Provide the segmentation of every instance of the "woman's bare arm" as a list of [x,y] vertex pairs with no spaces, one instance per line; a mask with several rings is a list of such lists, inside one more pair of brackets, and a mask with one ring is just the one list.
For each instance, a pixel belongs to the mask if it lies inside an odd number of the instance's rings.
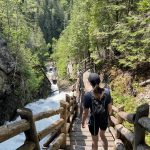
[[109,103],[108,106],[108,110],[110,116],[112,112],[112,103]]
[[85,122],[87,118],[89,111],[90,110],[85,108],[83,109],[82,120],[82,128],[85,128]]

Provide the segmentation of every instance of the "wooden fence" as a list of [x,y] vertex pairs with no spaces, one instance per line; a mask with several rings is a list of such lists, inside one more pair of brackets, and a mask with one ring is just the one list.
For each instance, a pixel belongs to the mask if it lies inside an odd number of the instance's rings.
[[90,57],[89,57],[85,59],[81,62],[80,61],[79,67],[80,65],[80,69],[82,72],[83,73],[89,69],[93,69],[93,72],[95,72],[95,65]]
[[[21,120],[8,125],[1,126],[0,129],[0,143],[5,141],[23,132],[25,133],[26,138],[24,144],[17,149],[18,150],[40,150],[39,140],[40,141],[41,140],[48,135],[51,134],[50,138],[48,142],[52,141],[50,144],[51,150],[57,150],[61,147],[64,148],[66,144],[66,136],[76,114],[77,104],[76,99],[74,96],[70,97],[69,95],[66,95],[66,101],[62,100],[61,102],[60,100],[60,108],[59,108],[55,110],[51,110],[34,115],[33,115],[31,110],[26,108],[20,109],[17,110],[17,113],[21,116]],[[35,121],[37,121],[54,116],[55,115],[60,115],[60,119],[53,123],[49,126],[41,131],[37,133],[36,127],[35,125]]]
[[[131,149],[136,150],[150,150],[150,146],[146,145],[145,142],[145,136],[146,132],[150,133],[150,118],[148,118],[149,112],[149,108],[150,106],[147,104],[143,104],[137,108],[136,113],[132,114],[127,114],[129,113],[124,112],[124,107],[122,106],[118,108],[114,106],[113,107],[113,112],[111,117],[110,115],[111,125],[109,128],[109,129],[113,136],[115,140],[116,149],[118,150],[122,150],[129,149],[125,147],[124,142],[128,141],[130,143],[131,147]],[[95,72],[95,66],[93,62],[92,62],[90,58],[87,58],[80,63],[80,68],[82,69],[82,73],[83,73],[89,69],[94,69]],[[124,127],[123,123],[125,122],[123,121],[127,121],[128,123],[133,124],[133,132],[132,132],[128,129]],[[149,83],[149,80],[144,83],[141,84],[143,85]],[[123,142],[121,141],[123,140]]]
[[[127,141],[130,143],[131,147],[131,149],[136,150],[150,150],[150,146],[146,145],[145,142],[145,135],[146,131],[149,132],[150,132],[150,118],[148,118],[149,112],[149,105],[147,104],[143,104],[137,108],[136,113],[132,114],[127,114],[129,113],[124,112],[124,108],[123,106],[119,108],[113,106],[113,115],[111,116],[111,120],[112,124],[110,128],[109,129],[115,139],[115,143],[116,147],[117,150],[123,150],[128,149],[130,148],[126,148],[122,141]],[[132,132],[128,129],[124,127],[123,122],[126,121],[129,123],[133,124],[133,132]]]
[[[64,101],[65,100],[60,101],[60,108],[59,108],[55,110],[51,110],[34,115],[32,114],[31,110],[30,110],[26,108],[16,110],[21,117],[21,120],[8,125],[1,126],[0,129],[0,143],[5,141],[23,132],[25,133],[26,138],[24,144],[17,149],[18,150],[40,150],[39,141],[41,140],[48,135],[51,134],[50,139],[45,143],[50,143],[50,146],[51,150],[58,150],[59,148],[63,148],[65,149],[66,144],[66,140],[67,134],[70,128],[74,118],[76,116],[77,110],[77,106],[76,97],[72,96],[66,95],[66,100]],[[118,108],[114,106],[113,107],[113,112],[111,116],[110,116],[112,124],[109,128],[109,129],[113,136],[115,140],[116,148],[118,150],[125,150],[126,148],[124,144],[127,140],[130,144],[133,150],[150,150],[150,146],[146,145],[145,142],[145,136],[146,132],[150,132],[150,118],[148,118],[149,112],[149,105],[147,104],[143,104],[137,108],[136,113],[132,114],[127,114],[129,113],[124,112],[124,108],[123,106]],[[60,115],[60,119],[56,121],[46,128],[41,131],[37,133],[35,122],[40,120],[54,116],[55,115]],[[133,132],[132,132],[128,129],[124,127],[123,122],[126,121],[132,124],[133,124]]]

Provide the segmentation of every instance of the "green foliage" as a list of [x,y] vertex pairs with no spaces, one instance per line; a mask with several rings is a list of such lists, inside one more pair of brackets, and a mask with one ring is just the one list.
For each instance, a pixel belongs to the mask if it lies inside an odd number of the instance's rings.
[[130,15],[127,17],[126,18],[126,23],[120,23],[115,27],[116,33],[116,35],[111,44],[113,48],[118,50],[124,58],[119,60],[119,63],[125,67],[135,68],[137,63],[142,62],[149,61],[149,59],[148,59],[150,54],[149,51],[150,46],[149,41],[150,41],[149,30],[148,22],[150,21],[148,16],[143,15],[145,14],[141,14],[139,15]]
[[[20,74],[22,81],[22,83],[18,83],[21,85],[16,86],[16,90],[15,94],[18,96],[22,97],[26,96],[24,94],[25,92],[31,99],[31,95],[36,95],[43,79],[43,75],[33,67],[39,65],[42,61],[43,50],[47,47],[46,46],[45,41],[43,37],[43,33],[41,31],[36,18],[37,18],[37,5],[36,1],[32,0],[29,1],[24,3],[21,3],[21,1],[12,0],[8,0],[4,1],[0,0],[1,7],[0,12],[0,33],[1,31],[3,37],[7,40],[8,46],[11,52],[15,59],[16,67],[15,65],[14,76],[11,83],[13,83],[17,82],[16,79],[16,74]],[[21,90],[18,88],[22,88]]]
[[137,107],[137,106],[135,98],[132,97],[126,94],[120,94],[119,91],[115,90],[116,91],[112,91],[112,93],[113,101],[116,106],[123,105],[125,106],[125,111],[131,113],[135,112]]
[[145,138],[146,144],[150,145],[150,133],[146,133],[146,137]]
[[[135,69],[138,63],[143,62],[150,61],[150,52],[149,54],[150,45],[149,40],[150,42],[150,29],[149,24],[150,20],[149,13],[150,9],[150,4],[149,0],[131,1],[111,1],[111,2],[103,0],[85,0],[87,1],[77,0],[72,2],[71,0],[61,0],[61,3],[64,9],[71,13],[69,14],[70,18],[68,25],[65,29],[61,35],[61,37],[56,45],[55,51],[66,52],[70,59],[77,59],[77,62],[90,55],[90,57],[94,60],[95,64],[107,63],[112,61],[117,63],[120,67]],[[68,56],[63,64],[66,66]],[[60,48],[60,45],[64,45],[64,48]],[[61,39],[64,38],[64,40]]]
[[[142,104],[140,103],[137,104],[136,99],[131,96],[130,96],[126,94],[120,94],[120,92],[116,90],[114,91],[112,91],[111,94],[113,98],[113,102],[116,106],[120,106],[121,105],[125,106],[124,108],[125,112],[132,113],[136,112],[137,107]],[[126,128],[133,132],[134,132],[134,125],[129,123],[126,121],[122,124],[126,127]],[[150,134],[148,133],[147,132],[146,137],[145,139],[147,144],[150,144]],[[144,104],[144,101],[143,102]]]
[[141,0],[138,4],[139,8],[138,6],[138,10],[146,13],[149,11],[150,11],[150,1],[148,0]]
[[[60,34],[64,27],[64,12],[61,5],[60,4],[59,0],[45,0],[39,4],[39,12],[38,19],[40,27],[44,35],[44,37],[46,41],[46,43],[50,43],[52,46],[52,41],[53,37],[58,38]],[[50,47],[49,51],[52,52],[52,50]]]
[[[35,66],[44,65],[45,58],[48,58],[56,42],[52,39],[58,39],[59,36],[65,25],[66,27],[69,17],[71,8],[70,6],[72,2],[71,0],[66,0],[68,1],[63,0],[59,1],[60,0],[46,0],[42,1],[30,0],[26,1],[10,0],[5,0],[7,1],[0,0],[0,7],[1,5],[0,14],[0,31],[5,39],[6,39],[10,50],[14,57],[16,62],[16,66],[14,74],[19,73],[25,82],[24,86],[25,86],[23,91],[16,89],[17,95],[23,93],[27,92],[26,95],[32,95],[33,93],[37,93],[43,79],[42,73],[37,70]],[[63,59],[58,61],[63,73],[65,72],[64,63]],[[66,55],[64,55],[64,58],[67,59]]]
[[89,9],[86,4],[88,3],[86,2],[84,2],[80,3],[80,0],[78,0],[74,2],[73,8],[71,14],[71,19],[68,25],[64,31],[62,33],[58,41],[54,47],[54,52],[52,57],[56,60],[57,66],[59,71],[59,75],[62,76],[66,76],[66,73],[67,69],[66,69],[69,59],[75,62],[77,62],[81,61],[83,57],[83,53],[88,50],[89,45],[88,34],[88,25],[89,19],[87,14],[89,10]]

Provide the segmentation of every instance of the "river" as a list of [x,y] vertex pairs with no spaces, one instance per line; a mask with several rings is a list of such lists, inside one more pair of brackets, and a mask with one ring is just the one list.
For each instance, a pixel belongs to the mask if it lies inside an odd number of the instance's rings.
[[[25,107],[31,109],[34,115],[35,114],[52,109],[55,109],[59,107],[59,104],[60,100],[65,99],[65,95],[70,93],[64,92],[60,92],[59,94],[58,87],[59,86],[53,84],[52,87],[51,87],[54,92],[53,91],[53,95],[45,99],[40,99],[35,102],[27,104]],[[23,144],[25,140],[25,136],[24,133],[22,133],[2,143],[0,143],[0,150],[15,150]],[[45,128],[51,124],[55,121],[59,119],[59,115],[57,115],[55,116],[41,120],[36,122],[36,127],[37,131],[40,131]],[[40,146],[41,148],[43,144],[48,138],[48,136],[41,141],[40,142]],[[6,124],[9,124],[13,122],[11,122],[6,122]],[[20,117],[19,117],[15,120],[20,120]]]

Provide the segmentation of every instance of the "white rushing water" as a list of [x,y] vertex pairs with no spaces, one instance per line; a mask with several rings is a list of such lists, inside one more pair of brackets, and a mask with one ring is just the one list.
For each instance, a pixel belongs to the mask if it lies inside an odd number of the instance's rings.
[[[59,108],[59,104],[60,100],[64,100],[65,99],[65,95],[70,93],[63,92],[59,93],[57,85],[52,85],[52,90],[56,92],[53,93],[53,96],[49,97],[46,99],[39,99],[38,101],[31,103],[28,104],[24,107],[31,109],[33,113],[34,114],[38,114],[36,113],[47,111],[53,109]],[[22,133],[2,143],[0,143],[0,150],[15,150],[23,144],[25,140],[25,136],[24,133]],[[37,132],[40,131],[48,126],[55,121],[59,119],[59,115],[55,115],[55,116],[41,120],[36,122],[36,126]],[[42,146],[44,142],[49,138],[47,137],[46,137],[41,141],[40,142],[40,146]],[[19,117],[15,120],[20,120],[20,117]],[[8,122],[5,124],[9,124],[13,122]]]

